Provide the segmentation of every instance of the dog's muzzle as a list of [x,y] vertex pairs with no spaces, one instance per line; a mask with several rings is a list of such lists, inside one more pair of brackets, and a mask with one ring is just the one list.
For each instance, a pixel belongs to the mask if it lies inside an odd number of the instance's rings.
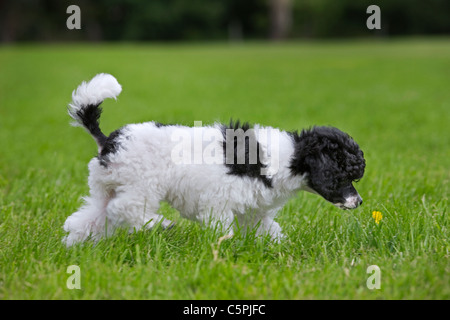
[[350,209],[354,209],[361,205],[364,202],[358,193],[356,196],[350,196],[346,198],[344,203],[334,203],[334,205],[340,208],[345,210]]

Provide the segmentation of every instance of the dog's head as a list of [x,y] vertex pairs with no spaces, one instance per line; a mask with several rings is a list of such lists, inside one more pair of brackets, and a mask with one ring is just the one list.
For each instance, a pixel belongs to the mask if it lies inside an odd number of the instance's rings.
[[299,136],[297,133],[292,134],[295,144],[295,152],[292,160],[290,169],[295,174],[307,174],[308,186],[304,189],[318,194],[341,209],[353,209],[357,207],[362,203],[362,199],[354,187],[353,182],[357,181],[363,177],[365,168],[365,161],[363,153],[356,142],[347,134],[333,127],[314,127],[307,130],[303,130]]

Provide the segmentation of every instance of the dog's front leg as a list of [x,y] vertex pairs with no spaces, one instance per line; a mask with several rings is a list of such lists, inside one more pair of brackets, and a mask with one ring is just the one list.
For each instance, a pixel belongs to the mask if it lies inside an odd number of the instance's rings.
[[255,210],[247,212],[243,214],[238,215],[238,220],[240,227],[245,233],[252,229],[256,229],[256,236],[264,236],[268,234],[274,241],[279,242],[285,237],[280,226],[274,219],[279,209],[277,207],[276,209],[266,210],[268,211],[259,210]]
[[269,234],[272,240],[279,242],[285,238],[285,236],[282,232],[282,230],[278,223],[275,221],[270,217],[264,217],[260,222],[259,227],[257,231],[257,235],[262,235]]
[[226,233],[233,236],[234,217],[233,212],[229,210],[215,210],[213,207],[212,209],[201,211],[197,217],[197,220],[204,226],[215,229],[222,233]]

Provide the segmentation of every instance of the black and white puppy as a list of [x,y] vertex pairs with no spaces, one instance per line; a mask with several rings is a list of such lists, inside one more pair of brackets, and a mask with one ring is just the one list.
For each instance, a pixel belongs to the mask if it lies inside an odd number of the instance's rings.
[[298,132],[288,132],[269,127],[236,123],[201,126],[197,123],[192,127],[177,125],[164,125],[154,122],[127,125],[105,136],[99,128],[100,105],[105,98],[117,98],[122,88],[113,76],[106,74],[99,74],[90,81],[82,83],[74,92],[68,110],[76,125],[83,127],[94,137],[98,147],[98,155],[89,162],[89,179],[90,195],[84,198],[84,205],[65,220],[64,229],[68,233],[64,240],[68,246],[89,239],[97,240],[103,236],[112,234],[116,227],[125,226],[131,230],[151,227],[158,223],[167,228],[172,223],[157,212],[161,201],[166,201],[179,211],[182,217],[198,221],[207,225],[219,225],[232,234],[235,223],[244,228],[257,228],[257,234],[269,234],[275,241],[283,238],[280,226],[274,219],[287,200],[301,190],[317,193],[341,209],[352,209],[361,205],[362,199],[351,183],[364,177],[365,162],[362,151],[349,135],[333,127],[316,127]]

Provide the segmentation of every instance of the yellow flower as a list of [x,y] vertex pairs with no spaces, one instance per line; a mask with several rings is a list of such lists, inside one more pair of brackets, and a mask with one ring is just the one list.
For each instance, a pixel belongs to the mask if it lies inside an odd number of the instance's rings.
[[372,214],[373,219],[375,219],[375,221],[378,225],[381,220],[382,218],[382,213],[378,211],[373,211]]

